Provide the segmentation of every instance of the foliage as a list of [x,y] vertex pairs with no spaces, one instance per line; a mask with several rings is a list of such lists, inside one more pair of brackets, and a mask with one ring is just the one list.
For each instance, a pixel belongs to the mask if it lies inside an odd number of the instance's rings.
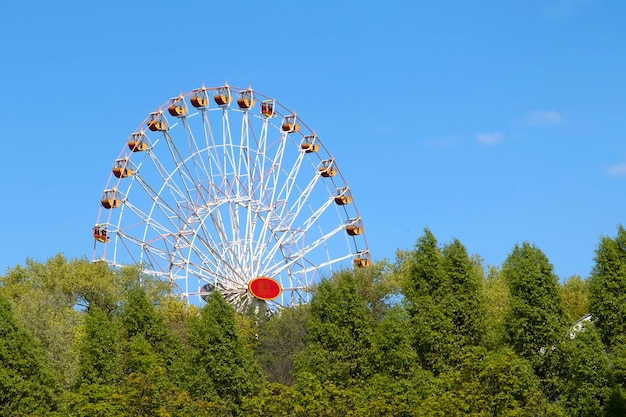
[[564,308],[568,322],[573,323],[589,313],[589,309],[587,301],[589,297],[589,282],[581,279],[580,276],[572,276],[563,283],[562,290],[562,296]]
[[441,382],[444,388],[443,392],[430,397],[425,403],[426,415],[439,416],[449,415],[478,416],[536,416],[541,408],[542,398],[538,380],[528,362],[507,348],[497,351],[489,352],[482,348],[477,348],[466,351],[460,366],[441,375]]
[[4,297],[0,295],[0,415],[6,416],[15,415],[23,416],[38,415],[44,415],[55,410],[58,405],[58,390],[59,380],[58,376],[47,363],[44,351],[15,319],[10,305]]
[[507,283],[510,292],[509,309],[505,317],[505,329],[508,342],[517,354],[527,359],[533,360],[538,359],[564,337],[566,332],[561,294],[557,276],[553,273],[553,267],[540,249],[526,242],[521,245],[516,245],[504,262],[502,269],[503,276]]
[[618,341],[618,337],[626,333],[626,231],[620,224],[616,238],[603,236],[596,250],[595,265],[591,273],[589,285],[589,309],[597,323],[596,324],[605,345],[611,347]]
[[[61,254],[43,262],[28,260],[0,277],[0,414],[11,416],[267,416],[536,416],[622,416],[626,410],[626,233],[620,225],[616,238],[602,237],[596,251],[596,264],[588,280],[575,276],[560,282],[545,254],[528,242],[515,246],[502,265],[485,267],[479,255],[470,255],[458,239],[441,246],[427,228],[411,250],[399,251],[393,264],[383,261],[366,268],[337,272],[314,288],[310,305],[286,308],[266,317],[254,311],[238,313],[215,291],[204,305],[189,305],[167,294],[169,286],[132,268],[113,270],[104,264],[65,259]],[[589,311],[594,317],[574,333],[570,324]]]
[[262,377],[260,369],[251,352],[240,339],[236,329],[234,310],[218,292],[213,292],[198,316],[193,318],[190,323],[189,342],[192,349],[190,357],[189,370],[189,392],[192,398],[210,402],[220,400],[231,403],[236,407],[241,405],[244,397],[255,394],[261,387]]
[[601,415],[603,411],[603,405],[606,401],[608,396],[609,370],[609,359],[606,353],[598,332],[592,323],[587,323],[574,337],[566,341],[560,348],[565,353],[560,358],[566,365],[566,377],[562,389],[563,393],[562,400],[565,409],[569,415],[584,416],[594,416]]
[[313,375],[322,382],[328,382],[337,386],[347,386],[355,381],[368,376],[370,371],[371,340],[372,332],[365,305],[358,295],[353,275],[348,270],[337,274],[333,279],[321,282],[315,291],[310,306],[309,319],[307,323],[308,337],[308,347],[298,354],[296,361],[297,373]]
[[292,386],[295,382],[293,375],[293,359],[296,354],[304,349],[307,344],[307,334],[306,323],[308,319],[309,311],[308,306],[297,306],[292,308],[284,309],[275,313],[267,320],[261,322],[258,329],[258,344],[255,355],[264,373],[270,381]]

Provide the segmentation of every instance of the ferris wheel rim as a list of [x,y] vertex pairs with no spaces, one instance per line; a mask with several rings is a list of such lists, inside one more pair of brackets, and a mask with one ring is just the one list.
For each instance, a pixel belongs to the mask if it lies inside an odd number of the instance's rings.
[[[94,248],[94,261],[104,258],[111,266],[120,267],[126,264],[118,261],[118,251],[133,245],[143,247],[137,257],[129,256],[136,264],[154,263],[158,257],[162,263],[169,257],[170,267],[167,271],[144,269],[156,276],[169,279],[178,289],[179,293],[189,295],[202,293],[196,289],[189,288],[187,278],[190,273],[197,274],[205,268],[208,276],[219,268],[233,271],[230,277],[221,276],[220,281],[224,286],[245,269],[249,276],[236,284],[244,284],[257,277],[287,274],[287,278],[281,280],[281,287],[290,291],[308,291],[313,283],[314,278],[307,278],[304,282],[294,279],[292,275],[307,275],[338,262],[362,256],[365,264],[371,259],[365,235],[359,232],[359,244],[354,243],[354,251],[319,264],[307,264],[305,255],[326,243],[328,239],[361,222],[359,210],[350,198],[352,214],[334,229],[320,232],[316,240],[305,245],[305,234],[316,227],[317,215],[322,216],[334,200],[328,187],[328,200],[317,208],[311,207],[312,216],[309,220],[298,225],[302,231],[279,232],[268,225],[270,214],[279,217],[287,211],[277,211],[257,201],[256,206],[249,201],[253,184],[260,189],[265,187],[263,181],[252,184],[253,172],[263,179],[271,179],[277,182],[271,192],[290,197],[291,192],[300,195],[292,205],[294,219],[310,205],[307,197],[312,196],[318,182],[323,182],[322,175],[314,175],[304,187],[288,181],[298,173],[305,159],[310,164],[312,159],[304,152],[299,152],[299,159],[283,173],[283,183],[278,185],[279,176],[272,176],[274,172],[282,171],[282,167],[260,153],[254,153],[254,167],[250,158],[253,153],[249,142],[244,146],[244,141],[256,140],[256,146],[268,139],[266,129],[273,128],[281,132],[276,149],[272,148],[276,158],[283,158],[279,146],[287,146],[286,138],[295,132],[285,132],[284,126],[277,126],[272,120],[291,118],[300,125],[297,134],[306,139],[305,132],[315,139],[318,171],[328,168],[333,170],[332,185],[337,184],[349,191],[349,187],[333,156],[315,132],[299,118],[296,113],[274,99],[247,88],[225,86],[201,87],[170,99],[151,112],[132,133],[129,137],[142,137],[158,123],[164,122],[167,126],[155,140],[149,140],[144,152],[146,156],[138,163],[133,161],[135,150],[124,147],[115,161],[126,161],[134,175],[129,187],[120,186],[125,178],[111,173],[104,192],[119,198],[119,216],[115,216],[113,209],[100,206],[97,225],[106,225],[113,233],[104,242],[96,241],[104,246],[103,256],[98,256]],[[185,194],[185,187],[176,182],[195,181],[189,165],[205,161],[196,155],[218,148],[217,141],[210,145],[213,133],[208,134],[205,123],[204,132],[197,133],[206,141],[206,146],[198,144],[193,131],[185,127],[191,118],[208,119],[211,112],[219,115],[220,111],[224,143],[218,145],[224,148],[224,159],[231,159],[222,166],[220,161],[214,161],[213,168],[236,167],[245,171],[247,183],[238,184],[234,182],[227,185],[234,188],[245,186],[249,188],[248,201],[239,202],[225,197],[214,202],[204,201],[201,209],[189,209],[189,219],[184,219],[179,212],[182,207],[192,208],[195,203],[189,200],[197,194]],[[230,104],[201,108],[191,115],[187,111],[187,101],[195,106],[193,99],[202,95],[206,99],[226,88],[229,95],[250,92],[250,96],[272,104],[273,118],[251,113],[249,108],[231,108]],[[205,224],[210,220],[217,231],[226,229],[223,212],[211,209],[211,203],[215,207],[228,203],[230,218],[226,220],[235,228],[245,225],[246,231],[235,230],[229,235],[219,236],[209,243],[201,241],[208,236],[213,238]],[[241,115],[241,132],[246,131],[251,117],[257,125],[261,121],[264,130],[250,134],[241,133],[240,144],[233,141],[229,117],[231,113]],[[121,223],[126,213],[133,214],[147,224],[141,237],[128,235]],[[177,159],[177,143],[169,136],[171,129],[181,126],[192,151],[184,157]],[[160,175],[160,188],[157,190],[141,177],[143,163],[151,164]],[[168,146],[173,159],[178,163],[175,169],[165,169],[154,150],[158,146]],[[134,205],[131,197],[134,186],[154,201],[148,212]],[[266,252],[271,254],[268,259],[277,260],[264,266],[260,264],[245,266],[238,256],[245,253],[249,262]],[[184,103],[183,115],[170,120],[163,109],[169,109],[176,103]],[[301,249],[290,254],[281,253],[290,232],[292,241],[302,245]],[[147,234],[156,230],[162,231],[162,235],[153,237],[163,246],[155,249]],[[223,253],[213,253],[210,260],[202,250],[207,248],[222,249]],[[262,231],[252,239],[247,233],[257,227],[260,218]],[[107,259],[106,251],[108,244],[113,246],[112,260]],[[271,247],[267,244],[256,242],[257,238],[279,243]],[[195,169],[204,170],[206,178],[213,178],[207,168],[196,165]],[[183,252],[183,248],[187,250],[187,260],[176,257]],[[172,270],[177,261],[181,264],[180,273]],[[237,236],[241,242],[234,244],[228,237]],[[226,261],[222,255],[228,250],[232,252]],[[169,192],[171,200],[167,200],[161,195]],[[188,260],[191,256],[198,260],[191,264]],[[192,222],[198,224],[199,230],[192,228]],[[238,208],[237,204],[245,204],[245,210]],[[176,230],[179,235],[175,238],[171,230]],[[177,201],[175,208],[171,201]],[[268,214],[263,218],[261,212]],[[326,156],[323,160],[319,154]],[[157,130],[163,126],[157,125]]]

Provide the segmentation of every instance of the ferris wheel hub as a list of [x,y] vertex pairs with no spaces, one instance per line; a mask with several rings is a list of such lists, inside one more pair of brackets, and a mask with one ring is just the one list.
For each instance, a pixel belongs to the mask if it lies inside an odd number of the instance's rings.
[[252,279],[248,284],[248,291],[255,297],[261,300],[271,300],[277,298],[280,294],[282,290],[280,284],[275,280],[271,278],[262,276]]

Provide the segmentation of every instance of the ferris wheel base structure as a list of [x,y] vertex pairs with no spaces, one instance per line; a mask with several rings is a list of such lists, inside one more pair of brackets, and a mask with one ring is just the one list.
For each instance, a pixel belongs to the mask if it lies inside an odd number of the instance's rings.
[[261,306],[269,311],[309,301],[314,283],[340,269],[369,266],[372,262],[365,236],[363,222],[355,204],[352,193],[335,160],[318,135],[303,122],[300,117],[274,99],[251,90],[224,85],[216,87],[202,87],[172,98],[150,113],[130,135],[112,166],[108,181],[101,196],[97,222],[93,229],[94,246],[93,259],[117,268],[137,264],[142,271],[172,284],[173,291],[191,302],[198,302],[217,290],[239,310]]

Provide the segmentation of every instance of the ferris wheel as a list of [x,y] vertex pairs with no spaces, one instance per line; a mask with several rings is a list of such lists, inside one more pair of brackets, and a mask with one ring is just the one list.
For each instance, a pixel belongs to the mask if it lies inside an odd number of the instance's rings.
[[193,302],[198,302],[216,289],[239,310],[252,305],[272,310],[309,301],[311,287],[315,281],[347,266],[366,267],[371,261],[361,217],[354,203],[352,193],[335,160],[317,135],[296,114],[273,99],[251,90],[224,85],[217,87],[203,87],[170,99],[148,115],[129,137],[113,166],[101,198],[97,222],[93,229],[94,245],[93,261],[106,261],[112,268],[138,264],[143,272],[172,283],[173,291]]

